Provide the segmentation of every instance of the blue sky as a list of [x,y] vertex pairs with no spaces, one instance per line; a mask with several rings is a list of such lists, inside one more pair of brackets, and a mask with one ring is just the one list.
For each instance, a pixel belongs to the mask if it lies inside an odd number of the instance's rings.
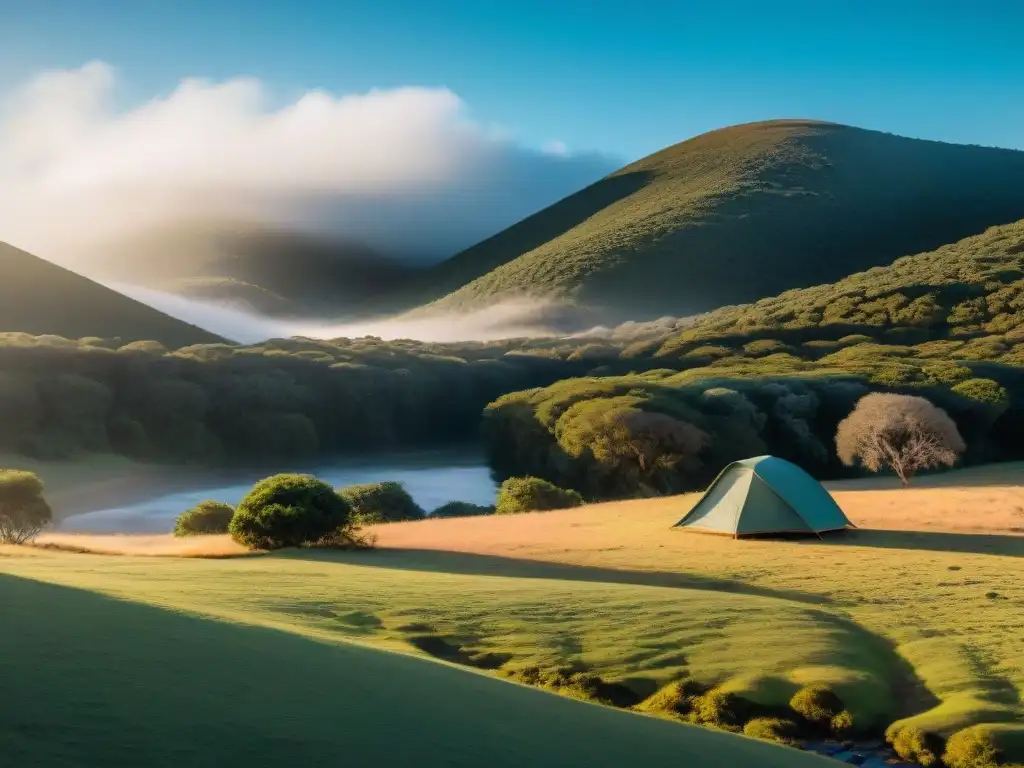
[[463,98],[476,120],[505,127],[532,146],[559,139],[573,150],[599,150],[628,160],[704,131],[727,124],[775,117],[810,116],[931,139],[1024,148],[1024,3],[1017,0],[908,0],[716,2],[641,0],[623,2],[407,0],[270,2],[259,0],[0,0],[0,89],[43,69],[77,66],[96,58],[118,68],[122,100],[142,100],[167,92],[184,76],[224,79],[240,75],[257,76],[283,100],[314,87],[341,93],[405,85],[446,86]]

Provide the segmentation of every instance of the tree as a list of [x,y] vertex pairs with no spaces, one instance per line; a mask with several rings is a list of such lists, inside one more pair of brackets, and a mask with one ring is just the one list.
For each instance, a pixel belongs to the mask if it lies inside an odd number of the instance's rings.
[[278,474],[264,479],[257,483],[239,504],[229,526],[229,532],[235,541],[251,549],[277,549],[315,543],[337,534],[343,534],[351,528],[350,508],[347,502],[328,484],[311,475],[293,474]]
[[394,481],[354,485],[343,488],[337,491],[350,506],[352,521],[362,525],[423,519],[425,515],[424,511],[405,489],[402,483]]
[[663,413],[643,410],[635,406],[642,399],[632,396],[588,400],[575,404],[563,414],[556,426],[556,436],[560,446],[571,456],[579,458],[589,456],[600,465],[602,474],[614,475],[625,491],[672,492],[674,475],[700,469],[699,453],[709,442],[707,435],[695,426]]
[[52,511],[42,495],[44,485],[38,476],[32,472],[4,469],[0,471],[0,543],[22,544],[34,538],[52,522]]
[[887,467],[893,470],[905,488],[913,476],[920,471],[942,465],[953,466],[966,447],[955,424],[946,412],[922,397],[892,394],[872,393],[861,398],[851,413],[839,423],[836,435],[837,453],[844,464],[851,467],[858,461],[870,471],[877,472]]
[[231,505],[222,502],[211,500],[205,500],[183,513],[177,518],[173,534],[179,536],[218,534],[227,533],[235,511]]
[[495,510],[495,514],[511,514],[535,511],[544,511],[575,507],[583,504],[583,499],[576,491],[560,488],[545,480],[534,477],[518,477],[508,479],[503,482],[498,493]]

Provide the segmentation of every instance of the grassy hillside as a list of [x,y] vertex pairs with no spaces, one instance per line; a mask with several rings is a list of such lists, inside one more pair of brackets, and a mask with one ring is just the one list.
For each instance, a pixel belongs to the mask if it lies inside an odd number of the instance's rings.
[[377,297],[404,283],[418,270],[414,266],[390,259],[358,243],[247,223],[186,222],[128,236],[97,248],[86,260],[90,270],[110,278],[196,298],[211,299],[239,304],[270,314],[346,316],[384,312],[385,308]]
[[[1020,522],[1020,465],[1009,465],[1002,473],[980,478],[964,472],[963,487],[956,489],[956,475],[936,490],[839,492],[835,499],[861,529],[820,541],[742,541],[670,530],[699,495],[612,503],[540,514],[401,524],[379,527],[379,546],[417,549],[415,556],[440,568],[451,559],[467,568],[500,570],[518,566],[520,573],[554,574],[560,562],[564,574],[688,588],[703,587],[717,592],[772,595],[782,604],[801,604],[816,614],[820,628],[832,623],[837,639],[854,626],[865,632],[859,650],[886,648],[878,660],[893,652],[914,671],[912,678],[900,678],[892,669],[885,680],[898,687],[898,700],[914,712],[908,723],[942,735],[979,723],[1004,724],[1004,734],[1016,744],[1011,757],[1024,761],[1024,634],[1020,633],[1024,593],[1024,536],[948,533],[938,530],[879,530],[886,506],[897,515],[887,525],[899,529],[904,509],[913,509],[916,522],[925,517],[934,494],[961,493],[959,515],[968,515],[1001,490],[985,484],[1017,485],[1015,498]],[[724,604],[699,620],[730,649],[728,660],[737,690],[770,689],[774,660],[747,678],[741,672],[747,639],[734,637]],[[790,682],[837,674],[840,657],[825,651],[791,673]],[[797,654],[808,650],[814,638],[795,631],[785,638]],[[750,661],[775,652],[770,633]],[[698,676],[708,657],[695,653],[690,668]],[[853,685],[870,684],[870,670]],[[842,639],[845,654],[855,650]],[[853,666],[863,662],[846,656]]]
[[832,124],[797,119],[734,126],[696,137],[641,160],[441,264],[427,274],[418,298],[437,301],[436,308],[461,309],[486,306],[497,300],[525,296],[568,299],[604,309],[608,317],[631,319],[687,315],[841,277],[913,252],[929,249],[1024,216],[1024,153],[917,140]]
[[[0,701],[0,751],[14,766],[232,766],[445,765],[457,767],[547,765],[619,768],[624,765],[797,768],[829,765],[823,758],[719,732],[681,725],[565,699],[458,668],[342,641],[374,638],[383,617],[389,626],[412,623],[421,607],[428,622],[444,597],[456,598],[460,615],[469,607],[460,585],[481,596],[495,585],[498,601],[472,608],[497,620],[501,602],[517,602],[515,587],[521,585],[546,600],[544,583],[485,577],[460,577],[288,557],[190,562],[47,554],[3,557],[0,584],[5,620],[18,629],[0,634],[0,658],[5,659],[4,696]],[[670,590],[664,591],[663,606],[671,611]],[[388,586],[396,586],[402,595],[390,599]],[[398,605],[411,600],[403,618]]]
[[173,348],[199,343],[214,343],[223,340],[211,333],[178,320],[70,271],[6,244],[0,242],[0,331],[29,333],[35,335],[56,335],[74,339],[86,337],[119,338],[126,342],[138,340],[156,340]]
[[723,308],[704,317],[691,328],[667,339],[657,353],[662,356],[674,354],[693,342],[714,340],[772,338],[793,342],[836,340],[855,334],[894,344],[928,344],[927,357],[968,360],[989,359],[1024,365],[1019,344],[1024,343],[1024,221],[1016,221],[925,253],[903,257],[888,265],[853,274],[834,283],[791,291],[744,306]]
[[[8,548],[0,550],[0,573],[74,589],[57,589],[0,577],[6,614],[22,630],[0,639],[3,658],[18,660],[14,699],[49,707],[72,706],[87,689],[102,708],[94,716],[106,730],[123,729],[158,750],[177,732],[180,744],[239,751],[251,725],[281,737],[247,702],[267,697],[283,700],[314,742],[330,738],[319,711],[348,712],[344,725],[381,721],[384,705],[415,734],[446,731],[456,719],[476,754],[493,742],[520,758],[535,747],[534,720],[503,694],[499,683],[357,648],[346,641],[500,672],[529,666],[583,668],[643,695],[684,674],[764,705],[783,705],[802,684],[832,684],[861,725],[877,729],[898,718],[943,736],[978,723],[996,725],[1012,745],[1021,735],[1022,654],[1019,613],[1024,600],[1024,537],[871,529],[878,507],[897,495],[916,508],[932,491],[867,491],[839,493],[837,499],[861,529],[822,541],[737,541],[670,530],[697,496],[592,506],[570,511],[379,526],[381,550],[352,553],[308,551],[218,560],[94,555]],[[240,698],[226,717],[213,717],[214,703],[201,704],[206,729],[196,741],[179,737],[196,727],[168,714],[237,686]],[[585,752],[544,752],[554,764],[610,765]],[[406,719],[403,702],[420,703],[425,695],[439,705],[422,719]],[[77,735],[53,729],[45,749],[66,749]],[[982,503],[997,489],[946,486]],[[542,709],[547,699],[528,699],[524,705],[540,719],[560,716]],[[228,673],[227,646],[242,649],[242,667]],[[587,749],[569,738],[550,742],[547,749]],[[299,635],[305,643],[258,631],[257,626]],[[303,657],[291,663],[273,650],[290,646]],[[19,748],[47,756],[40,744],[23,737]],[[509,730],[502,740],[491,729],[497,715]],[[126,679],[153,680],[152,688],[120,684]],[[571,715],[586,729],[585,708]],[[288,668],[280,678],[258,670]],[[697,764],[715,765],[716,751]],[[986,480],[964,474],[966,484]],[[80,737],[93,751],[104,748]]]

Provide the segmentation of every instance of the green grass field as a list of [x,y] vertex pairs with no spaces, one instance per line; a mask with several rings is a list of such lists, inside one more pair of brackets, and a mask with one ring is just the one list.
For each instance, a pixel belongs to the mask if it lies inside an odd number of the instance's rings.
[[[379,527],[381,549],[365,552],[308,551],[223,559],[91,555],[40,549],[0,549],[0,591],[10,631],[0,639],[0,662],[9,690],[1,742],[32,765],[66,765],[77,749],[82,765],[127,765],[144,754],[146,764],[249,765],[253,754],[270,755],[270,763],[320,764],[324,753],[352,749],[352,764],[404,765],[416,754],[422,763],[461,765],[675,765],[700,755],[700,765],[801,765],[812,757],[731,736],[570,701],[489,677],[486,669],[577,664],[644,694],[685,673],[766,704],[783,704],[800,685],[832,683],[860,723],[902,719],[944,735],[976,723],[994,724],[1010,746],[1024,735],[1024,537],[958,533],[864,530],[831,541],[735,541],[667,530],[687,501],[661,499],[596,506],[556,513],[401,524]],[[894,497],[914,507],[948,495],[956,506],[975,492],[978,506],[1012,503],[1014,487],[842,491],[840,502],[856,522],[859,509],[886,509]],[[389,737],[387,727],[403,727],[404,741]]]
[[[379,618],[364,608],[344,613],[371,595],[385,603],[381,589],[404,581],[399,575],[377,577],[357,566],[288,558],[264,558],[226,562],[116,559],[48,554],[36,558],[3,555],[3,569],[46,581],[79,582],[79,589],[0,575],[6,632],[0,633],[0,752],[5,764],[21,766],[162,766],[335,765],[566,766],[802,766],[829,765],[825,759],[707,729],[680,725],[571,700],[448,665],[335,640],[372,635]],[[442,590],[423,612],[432,620],[443,619],[445,598],[455,594],[451,580],[436,576],[424,585]],[[478,578],[484,594],[493,589],[494,606],[511,597],[509,587]],[[365,576],[369,579],[359,600],[345,588]],[[418,579],[409,571],[404,578],[407,594]],[[457,614],[470,607],[465,599],[453,610]],[[117,601],[101,592],[136,598]]]

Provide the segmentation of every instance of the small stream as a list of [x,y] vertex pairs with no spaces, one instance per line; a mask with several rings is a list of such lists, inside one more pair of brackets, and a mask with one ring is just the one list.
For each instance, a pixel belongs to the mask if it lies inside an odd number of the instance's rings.
[[919,764],[902,761],[888,745],[881,741],[864,742],[822,742],[808,743],[801,745],[805,750],[833,758],[841,763],[859,766],[863,768],[920,768]]

